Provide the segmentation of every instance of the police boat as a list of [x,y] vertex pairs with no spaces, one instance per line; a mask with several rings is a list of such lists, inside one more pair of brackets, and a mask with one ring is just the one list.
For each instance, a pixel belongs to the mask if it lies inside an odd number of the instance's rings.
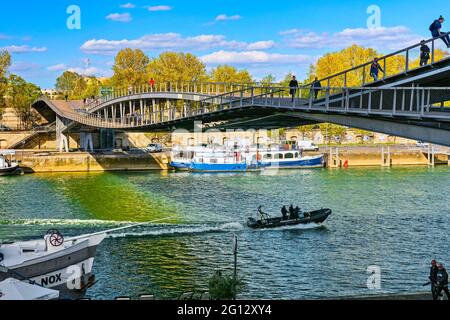
[[288,227],[290,226],[311,224],[312,223],[320,225],[325,222],[328,217],[332,214],[332,209],[322,209],[314,211],[308,212],[301,212],[291,215],[284,217],[272,217],[266,213],[262,212],[262,207],[258,207],[258,218],[251,217],[247,219],[247,227],[254,229],[264,229],[284,227]]

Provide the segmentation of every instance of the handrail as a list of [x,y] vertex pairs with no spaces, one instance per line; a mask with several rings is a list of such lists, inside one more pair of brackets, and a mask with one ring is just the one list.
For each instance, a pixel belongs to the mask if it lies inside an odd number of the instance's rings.
[[[425,44],[432,43],[431,53],[432,55],[432,64],[435,64],[434,58],[434,54],[435,50],[434,41],[441,39],[450,34],[450,32],[447,32],[438,37],[434,37],[429,39],[422,43],[422,42],[386,55],[379,58],[378,57],[378,61],[384,61],[389,58],[405,52],[409,52],[411,50],[419,47]],[[370,61],[363,64],[357,66],[350,69],[345,70],[318,80],[320,82],[327,81],[334,78],[344,75],[356,70],[367,67],[373,63],[373,61]],[[303,87],[309,87],[315,82],[313,81]],[[408,61],[405,62],[408,63]]]

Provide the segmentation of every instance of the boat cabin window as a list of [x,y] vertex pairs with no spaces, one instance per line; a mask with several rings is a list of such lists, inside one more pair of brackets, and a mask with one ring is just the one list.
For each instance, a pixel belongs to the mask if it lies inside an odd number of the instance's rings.
[[272,159],[272,154],[265,154],[263,158],[266,160],[268,160]]
[[293,159],[294,158],[294,154],[292,153],[288,153],[286,154],[285,155],[285,159]]
[[278,159],[284,159],[284,158],[283,154],[275,154],[275,157],[273,158]]
[[295,158],[299,158],[299,153],[297,153],[299,152],[295,153]]

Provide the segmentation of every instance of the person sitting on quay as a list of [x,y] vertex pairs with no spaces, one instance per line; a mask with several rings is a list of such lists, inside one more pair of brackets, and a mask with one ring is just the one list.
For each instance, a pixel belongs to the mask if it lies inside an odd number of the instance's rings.
[[423,40],[421,41],[420,54],[420,66],[424,66],[428,65],[428,61],[430,58],[430,53],[431,51],[427,44],[426,46],[425,40]]
[[294,102],[295,96],[299,86],[298,80],[297,82],[295,75],[294,77],[293,75],[292,79],[289,84],[290,92],[291,97],[292,95],[292,103]]
[[311,90],[314,94],[314,99],[317,100],[318,96],[319,93],[322,87],[321,83],[316,76],[315,79],[312,83],[311,86]]
[[375,82],[378,81],[379,71],[383,72],[384,74],[384,70],[381,67],[378,61],[378,58],[374,58],[374,59],[371,66],[370,71],[370,76],[372,76]]
[[[431,24],[429,30],[430,30],[433,37],[433,38],[437,38],[440,37],[446,33],[441,31],[442,27],[442,24],[445,20],[443,16],[441,15],[440,17]],[[441,38],[447,47],[448,48],[450,48],[450,38],[448,34],[447,34]]]

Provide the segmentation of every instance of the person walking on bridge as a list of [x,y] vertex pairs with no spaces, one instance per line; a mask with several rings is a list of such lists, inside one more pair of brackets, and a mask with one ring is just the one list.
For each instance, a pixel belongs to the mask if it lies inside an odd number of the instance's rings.
[[317,79],[319,78],[315,77],[315,80],[312,82],[311,87],[312,90],[310,91],[314,93],[314,99],[317,100],[318,96],[319,93],[322,87],[321,82]]
[[291,97],[292,95],[292,103],[294,102],[295,96],[298,89],[299,85],[298,81],[296,80],[296,76],[293,76],[292,79],[289,84],[290,92]]
[[428,63],[429,58],[430,60],[430,48],[426,45],[425,40],[423,40],[421,41],[420,54],[420,66],[426,66]]
[[[440,17],[431,24],[429,30],[431,31],[433,38],[437,38],[440,37],[446,33],[441,31],[442,25],[442,24],[445,20],[443,16],[441,15]],[[441,38],[447,47],[448,48],[450,48],[450,38],[448,34],[447,34]]]
[[378,58],[374,58],[374,59],[371,66],[370,71],[370,77],[371,75],[376,83],[378,81],[379,71],[383,72],[384,74],[384,70],[381,67],[378,61]]

